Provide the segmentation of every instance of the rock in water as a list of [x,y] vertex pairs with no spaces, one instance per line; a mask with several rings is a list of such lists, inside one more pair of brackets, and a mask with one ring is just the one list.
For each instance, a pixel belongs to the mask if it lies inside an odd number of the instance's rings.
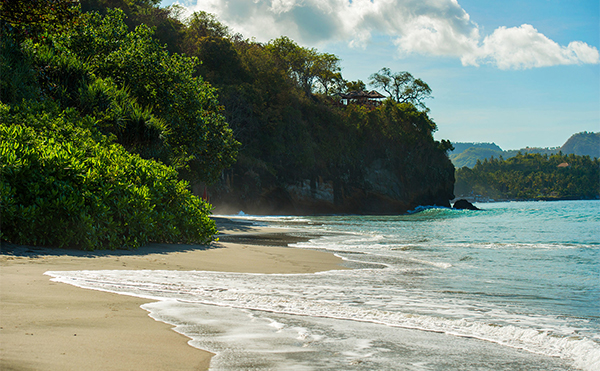
[[454,209],[460,209],[477,210],[481,210],[468,201],[464,199],[460,199],[455,202],[453,206]]

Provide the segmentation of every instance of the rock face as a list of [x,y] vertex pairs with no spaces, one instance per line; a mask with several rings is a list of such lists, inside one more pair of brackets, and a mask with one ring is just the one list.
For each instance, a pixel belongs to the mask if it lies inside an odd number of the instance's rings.
[[477,210],[481,210],[468,201],[464,199],[460,199],[455,202],[453,206],[454,209],[458,209]]
[[215,207],[214,213],[235,213],[242,211],[248,214],[277,215],[351,214],[401,214],[418,206],[436,205],[450,207],[450,200],[454,198],[454,168],[445,154],[443,158],[439,158],[427,163],[412,163],[400,164],[377,160],[359,170],[354,176],[343,175],[335,177],[315,176],[294,181],[275,179],[267,172],[256,169],[242,172],[239,168],[224,174],[221,182],[209,188],[210,201]]

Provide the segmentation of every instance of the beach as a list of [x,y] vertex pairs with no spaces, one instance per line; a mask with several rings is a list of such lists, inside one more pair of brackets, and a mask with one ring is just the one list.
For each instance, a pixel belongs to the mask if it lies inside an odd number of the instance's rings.
[[212,353],[194,348],[187,344],[190,339],[172,330],[172,326],[152,319],[140,306],[151,300],[93,290],[87,290],[61,283],[52,282],[50,277],[43,274],[48,271],[98,270],[150,270],[211,271],[257,273],[310,273],[342,268],[342,259],[330,253],[304,249],[288,248],[286,244],[303,239],[288,234],[282,229],[264,228],[223,218],[216,218],[222,241],[214,242],[208,246],[188,245],[154,244],[132,251],[84,251],[20,246],[4,244],[0,256],[0,369],[5,370],[202,370],[208,369]]
[[98,370],[141,369],[288,370],[495,370],[560,371],[570,369],[594,371],[600,368],[600,345],[597,299],[599,201],[566,201],[557,203],[527,202],[486,204],[478,211],[429,207],[415,214],[379,216],[334,215],[328,216],[257,216],[215,217],[223,234],[209,246],[151,245],[135,251],[109,251],[87,252],[2,245],[1,272],[0,370]]

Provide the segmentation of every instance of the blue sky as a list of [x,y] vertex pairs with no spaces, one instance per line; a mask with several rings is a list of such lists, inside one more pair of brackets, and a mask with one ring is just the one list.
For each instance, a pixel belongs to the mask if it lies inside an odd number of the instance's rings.
[[[322,52],[334,53],[341,58],[344,79],[368,81],[368,76],[385,66],[396,72],[407,71],[427,82],[432,89],[434,98],[426,101],[431,116],[438,126],[435,138],[455,141],[494,142],[505,149],[561,146],[572,134],[583,131],[600,132],[600,1],[593,0],[398,0],[179,0],[191,10],[204,10],[214,14],[233,31],[263,43],[285,34],[302,45],[317,48]],[[164,0],[162,6],[169,5],[173,0]]]

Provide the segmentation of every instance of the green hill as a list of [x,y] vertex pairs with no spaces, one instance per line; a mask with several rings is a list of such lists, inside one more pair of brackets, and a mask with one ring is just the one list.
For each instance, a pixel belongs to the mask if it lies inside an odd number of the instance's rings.
[[516,150],[502,150],[499,146],[494,143],[481,143],[459,142],[453,143],[454,149],[449,155],[452,162],[457,169],[464,167],[473,168],[478,161],[484,161],[485,159],[498,158],[508,159],[513,157],[520,153],[525,154],[531,154],[552,155],[561,152],[564,154],[573,154],[581,156],[589,156],[593,158],[600,158],[600,133],[582,132],[573,135],[560,147],[548,148],[528,147]]
[[472,148],[481,149],[485,149],[497,151],[503,151],[498,145],[494,143],[478,142],[453,142],[452,144],[454,148],[450,153],[450,156],[454,156],[460,154],[466,150]]
[[[475,146],[464,149],[461,153],[455,154],[451,154],[450,158],[456,168],[468,167],[471,168],[479,161],[484,159],[488,159],[493,157],[497,158],[503,156],[504,152],[500,149],[489,148],[481,146]],[[495,144],[491,143],[498,148]]]
[[150,242],[178,242],[203,243],[211,241],[217,232],[214,221],[209,218],[211,206],[194,196],[183,179],[211,181],[233,162],[239,145],[225,121],[213,87],[193,75],[194,59],[168,52],[154,40],[152,29],[143,25],[129,31],[122,11],[114,10],[103,16],[96,13],[81,14],[76,2],[57,3],[51,2],[46,7],[17,9],[9,21],[0,19],[0,77],[0,190],[1,220],[0,239],[11,243],[68,247],[92,250],[98,248],[135,248]]
[[600,132],[596,133],[590,132],[582,132],[572,135],[563,145],[560,150],[566,154],[573,154],[583,156],[587,155],[593,158],[597,158],[600,157]]
[[459,197],[479,197],[495,199],[527,200],[536,199],[550,200],[555,199],[600,199],[600,160],[584,156],[560,154],[551,155],[533,154],[519,154],[507,160],[493,159],[477,163],[472,169],[465,167],[456,170],[456,177],[455,194]]

